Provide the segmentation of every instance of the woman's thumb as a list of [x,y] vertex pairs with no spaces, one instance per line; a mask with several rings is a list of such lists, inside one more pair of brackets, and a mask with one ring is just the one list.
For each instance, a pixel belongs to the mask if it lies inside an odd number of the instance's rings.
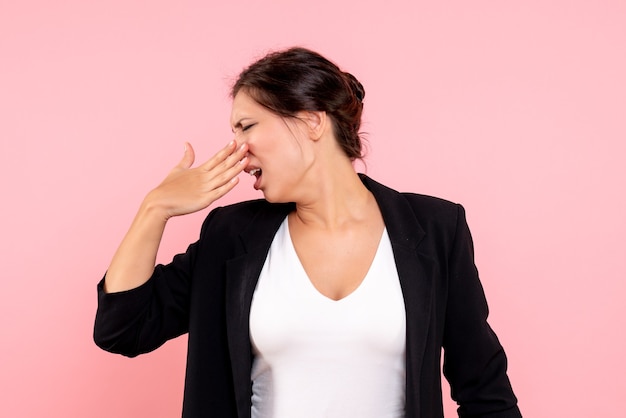
[[189,142],[185,142],[184,151],[184,155],[180,162],[179,161],[178,167],[184,168],[186,169],[191,167],[194,162],[195,158],[195,154],[193,148]]

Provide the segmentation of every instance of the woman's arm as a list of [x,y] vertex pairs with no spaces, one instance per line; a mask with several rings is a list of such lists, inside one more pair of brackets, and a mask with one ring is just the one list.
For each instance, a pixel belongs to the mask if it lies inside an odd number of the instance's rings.
[[232,140],[228,145],[199,167],[191,168],[195,158],[194,151],[190,144],[186,144],[183,159],[169,174],[162,183],[150,192],[143,201],[135,218],[117,250],[106,273],[103,290],[108,293],[119,292],[136,288],[145,283],[151,276],[155,268],[156,256],[167,221],[172,217],[196,212],[205,208],[232,189],[238,182],[238,174],[247,166],[247,144],[238,145]]
[[459,404],[458,412],[460,417],[521,418],[516,399],[507,375],[507,357],[496,335],[487,322],[488,306],[475,264],[473,243],[463,208],[458,205],[456,232],[448,262],[449,274],[449,286],[444,337],[444,362],[443,371],[451,386],[453,399]]

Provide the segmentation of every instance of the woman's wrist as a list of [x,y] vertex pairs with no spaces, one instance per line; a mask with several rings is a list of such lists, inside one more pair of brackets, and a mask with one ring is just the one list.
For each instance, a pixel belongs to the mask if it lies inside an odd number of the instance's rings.
[[157,190],[155,189],[148,193],[142,202],[138,212],[138,217],[145,217],[163,222],[164,223],[168,221],[172,216],[171,211],[158,197]]

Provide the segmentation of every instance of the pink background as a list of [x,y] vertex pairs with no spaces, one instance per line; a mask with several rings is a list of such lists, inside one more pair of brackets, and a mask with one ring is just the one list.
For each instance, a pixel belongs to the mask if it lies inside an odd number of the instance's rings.
[[[132,360],[100,351],[90,339],[96,303],[95,287],[144,194],[180,159],[185,139],[193,143],[202,161],[230,139],[228,87],[240,68],[268,50],[298,44],[317,49],[357,76],[366,87],[364,130],[369,134],[368,174],[394,188],[440,196],[464,204],[475,239],[478,265],[491,308],[491,321],[508,353],[511,377],[525,417],[622,417],[625,386],[626,194],[626,1],[356,1],[320,0],[316,2],[264,1],[203,2],[197,1],[4,1],[0,2],[0,164],[2,187],[0,250],[2,277],[0,284],[0,417],[180,417],[186,346],[185,336],[150,354]],[[205,212],[170,222],[159,258],[165,262],[196,238]],[[258,197],[248,178],[219,204]],[[446,402],[447,416],[454,416],[454,404]]]

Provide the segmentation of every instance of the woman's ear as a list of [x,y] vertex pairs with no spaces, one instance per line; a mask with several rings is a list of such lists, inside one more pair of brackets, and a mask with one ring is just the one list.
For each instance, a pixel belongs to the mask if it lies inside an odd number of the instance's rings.
[[316,141],[322,137],[329,125],[328,122],[328,118],[326,112],[322,111],[302,111],[298,113],[298,119],[299,119],[306,124],[307,128],[310,138]]

